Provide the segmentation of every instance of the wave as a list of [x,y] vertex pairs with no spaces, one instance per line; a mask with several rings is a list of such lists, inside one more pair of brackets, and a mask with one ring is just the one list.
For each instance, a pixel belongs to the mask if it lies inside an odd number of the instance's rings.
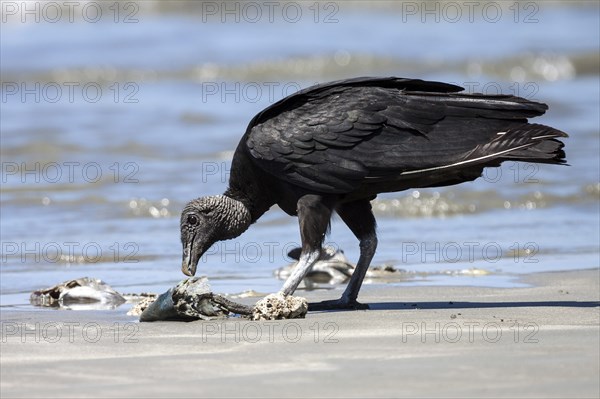
[[351,53],[345,50],[340,50],[332,53],[285,58],[267,59],[231,65],[209,62],[178,70],[142,69],[117,68],[110,66],[83,67],[35,71],[3,71],[1,83],[18,82],[63,83],[67,82],[94,83],[101,85],[109,85],[119,82],[151,83],[159,81],[172,80],[199,82],[233,81],[240,82],[272,82],[276,80],[299,84],[303,87],[321,81],[336,79],[346,76],[388,74],[392,71],[403,71],[403,75],[414,74],[442,74],[455,73],[471,78],[496,78],[509,82],[549,81],[566,80],[586,76],[598,76],[600,72],[597,66],[600,59],[600,53],[596,51],[588,51],[572,54],[562,54],[550,52],[531,52],[495,59],[485,59],[473,58],[459,61],[397,58],[361,53]]
[[[583,184],[576,193],[562,195],[540,190],[535,191],[513,198],[494,190],[478,191],[452,190],[442,191],[416,190],[405,192],[394,198],[377,198],[372,203],[374,213],[379,216],[398,218],[441,218],[462,215],[476,214],[498,210],[509,210],[513,209],[528,210],[544,209],[564,205],[592,204],[600,202],[600,183]],[[40,191],[27,187],[5,189],[1,189],[3,206],[50,206],[74,208],[79,207],[88,207],[92,204],[97,207],[106,207],[123,217],[132,218],[178,218],[185,203],[180,200],[169,198],[150,199],[142,197],[132,197],[126,201],[109,198],[100,194],[92,195],[86,194],[75,198],[71,196],[67,199],[54,199],[49,192],[41,192],[37,195],[31,195]],[[53,187],[59,190],[74,189],[73,185]],[[85,190],[84,185],[80,189]]]
[[535,191],[510,200],[496,191],[485,191],[481,192],[467,191],[428,192],[416,190],[409,194],[399,198],[389,199],[377,199],[373,201],[373,209],[375,214],[387,217],[412,218],[448,217],[457,215],[474,214],[503,209],[514,209],[533,210],[568,204],[578,204],[600,201],[600,182],[583,185],[577,194],[560,195],[539,191]]

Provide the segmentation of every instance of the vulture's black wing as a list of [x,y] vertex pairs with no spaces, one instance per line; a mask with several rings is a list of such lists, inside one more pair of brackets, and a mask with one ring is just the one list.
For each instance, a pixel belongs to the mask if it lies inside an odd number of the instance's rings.
[[567,136],[562,132],[545,126],[527,123],[527,118],[541,115],[548,109],[546,105],[507,95],[492,96],[460,94],[461,87],[443,83],[397,78],[357,78],[311,87],[289,96],[267,108],[253,118],[243,139],[255,163],[264,170],[292,184],[325,193],[349,193],[366,184],[376,184],[384,191],[386,182],[390,182],[390,191],[394,191],[393,182],[433,173],[441,175],[477,165],[481,170],[484,166],[498,164],[499,160],[537,158],[533,162],[563,163],[562,143],[552,138]]

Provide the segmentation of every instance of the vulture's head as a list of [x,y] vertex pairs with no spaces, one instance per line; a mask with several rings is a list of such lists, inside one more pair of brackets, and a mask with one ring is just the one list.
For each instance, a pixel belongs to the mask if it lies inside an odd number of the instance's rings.
[[187,204],[182,212],[180,222],[181,239],[183,250],[182,272],[189,276],[195,276],[198,262],[202,256],[215,242],[236,237],[248,228],[251,223],[250,213],[242,203],[226,196],[218,195],[219,196],[202,197],[191,201]]

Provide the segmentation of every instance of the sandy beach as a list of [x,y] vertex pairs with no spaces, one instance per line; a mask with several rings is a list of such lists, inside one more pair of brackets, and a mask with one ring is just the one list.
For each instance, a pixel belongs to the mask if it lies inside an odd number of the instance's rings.
[[[508,1],[269,1],[182,0],[70,1],[0,1],[0,399],[9,398],[590,398],[600,399],[600,0]],[[30,305],[30,296],[52,286],[88,277],[87,286],[107,283],[117,292],[103,295],[122,303],[121,294],[163,293],[190,275],[209,276],[211,291],[252,306],[261,296],[238,298],[240,293],[261,295],[295,287],[291,266],[310,252],[316,257],[319,242],[335,251],[312,270],[317,291],[295,290],[311,303],[339,298],[345,287],[330,288],[329,281],[343,282],[367,258],[371,268],[358,297],[370,310],[310,312],[304,320],[252,321],[238,317],[215,321],[140,323],[138,317],[128,315],[132,302],[113,309],[61,310]],[[84,286],[76,295],[96,295]]]
[[[111,311],[2,310],[1,397],[385,397],[599,397],[600,314],[599,274],[597,270],[533,274],[522,279],[533,286],[526,288],[500,289],[464,287],[433,287],[365,286],[361,300],[371,305],[371,311],[309,313],[306,319],[282,321],[260,322],[232,319],[226,321],[137,323],[135,317],[126,316],[123,308]],[[308,300],[313,301],[338,295],[336,291],[307,292]]]

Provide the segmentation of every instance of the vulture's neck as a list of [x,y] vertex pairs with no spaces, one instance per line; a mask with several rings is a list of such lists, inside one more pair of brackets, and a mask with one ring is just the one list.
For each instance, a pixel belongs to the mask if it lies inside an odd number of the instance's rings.
[[225,195],[219,195],[204,198],[215,212],[215,221],[220,239],[231,239],[237,237],[247,230],[252,222],[252,217],[247,207],[240,201]]
[[229,186],[223,195],[238,202],[250,216],[250,224],[255,222],[272,206],[276,203],[270,185],[271,178],[263,171],[258,168],[252,161],[246,153],[238,148],[235,153],[232,163],[230,175]]

